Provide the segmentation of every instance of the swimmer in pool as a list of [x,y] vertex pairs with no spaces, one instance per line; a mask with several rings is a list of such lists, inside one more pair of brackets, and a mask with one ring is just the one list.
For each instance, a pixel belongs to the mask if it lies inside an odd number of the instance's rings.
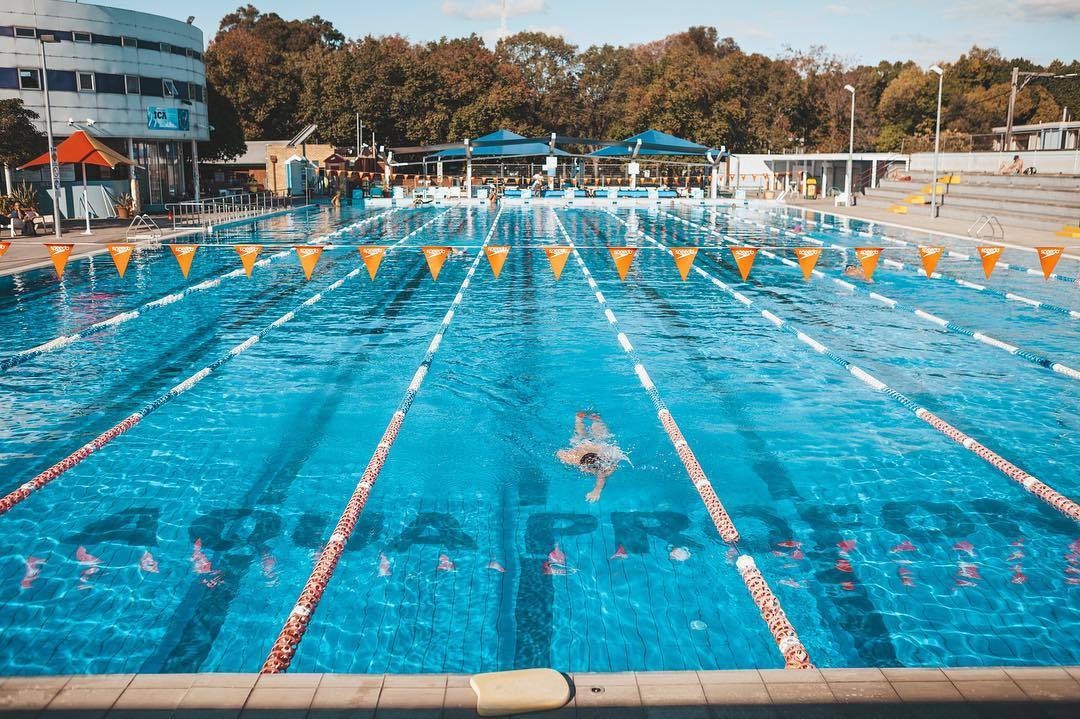
[[[593,475],[596,479],[594,487],[585,497],[588,502],[593,503],[597,502],[608,479],[623,461],[629,462],[627,455],[614,443],[614,439],[600,415],[595,413],[577,412],[575,422],[575,429],[568,448],[557,451],[556,456],[566,465],[577,468],[584,473]],[[587,428],[585,423],[587,417],[591,422]]]
[[852,264],[845,267],[843,272],[845,276],[863,280],[872,283],[873,279],[867,279],[864,271],[860,266]]

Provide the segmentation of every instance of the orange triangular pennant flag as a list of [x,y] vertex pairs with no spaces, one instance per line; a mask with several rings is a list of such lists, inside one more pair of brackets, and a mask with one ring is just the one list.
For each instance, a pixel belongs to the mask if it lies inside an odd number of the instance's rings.
[[870,281],[877,267],[881,252],[883,248],[859,247],[855,247],[855,253],[860,262],[867,280]]
[[1004,247],[1000,246],[979,246],[977,248],[982,261],[984,272],[987,279],[989,279],[997,262],[1000,257]]
[[747,279],[757,254],[759,248],[751,247],[732,247],[731,252],[737,264],[743,280]]
[[681,277],[683,281],[686,281],[689,272],[698,252],[698,248],[694,247],[673,247],[671,249],[674,260]]
[[510,246],[486,246],[484,250],[492,270],[495,278],[498,279],[507,258]]
[[74,247],[74,244],[58,243],[45,243],[58,276],[62,279],[65,267],[69,257]]
[[124,244],[111,244],[107,246],[109,252],[121,278],[123,278],[130,258],[135,245],[126,243]]
[[0,241],[0,257],[7,251],[11,244],[9,241]]
[[551,266],[556,280],[560,278],[562,272],[572,248],[565,246],[557,246],[555,247],[545,247],[544,250]]
[[925,272],[928,278],[932,276],[940,259],[943,255],[944,247],[940,246],[929,246],[919,245],[918,249]]
[[262,245],[252,244],[241,244],[233,246],[241,261],[247,277],[251,277],[254,265],[263,247]]
[[1036,247],[1041,265],[1045,277],[1048,281],[1063,253],[1064,247]]
[[323,250],[323,246],[295,246],[294,248],[297,252],[300,263],[305,274],[306,279],[309,280]]
[[638,249],[635,247],[608,247],[610,253],[614,261],[621,280],[625,281],[625,278]]
[[170,248],[176,259],[184,277],[187,278],[198,245],[186,244],[171,244]]
[[436,282],[442,267],[453,248],[442,246],[424,246],[422,249],[434,282]]
[[364,246],[359,248],[359,252],[372,280],[374,280],[381,263],[384,258],[387,246]]
[[822,248],[813,248],[799,247],[793,249],[804,277],[807,282],[811,277],[817,262],[822,254]]

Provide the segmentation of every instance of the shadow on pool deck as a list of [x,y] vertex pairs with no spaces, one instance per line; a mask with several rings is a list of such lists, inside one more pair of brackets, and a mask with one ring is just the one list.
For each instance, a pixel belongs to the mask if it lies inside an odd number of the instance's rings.
[[[964,719],[1038,717],[1050,719],[1080,717],[1080,666],[964,669],[835,669],[799,671],[761,670],[574,674],[575,697],[561,710],[522,716],[553,719],[654,718],[755,719],[856,717]],[[477,716],[468,675],[366,675],[302,674],[267,676],[251,674],[143,674],[63,677],[12,677],[0,680],[0,717],[108,717],[112,719],[278,719],[293,718],[464,719]]]

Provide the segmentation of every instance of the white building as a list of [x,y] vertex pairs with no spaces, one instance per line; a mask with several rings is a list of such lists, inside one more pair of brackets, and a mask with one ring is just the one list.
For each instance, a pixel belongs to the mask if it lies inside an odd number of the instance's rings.
[[[83,129],[138,162],[136,180],[142,205],[157,205],[197,196],[197,141],[209,140],[202,31],[193,24],[136,11],[58,0],[1,0],[0,5],[0,99],[19,98],[40,117],[38,124],[44,131],[45,116],[41,53],[44,47],[54,138],[57,143],[75,130]],[[108,185],[114,193],[132,190],[127,169],[90,169],[92,183]],[[71,185],[76,184],[74,168],[63,168],[61,209],[68,217],[75,213]],[[26,179],[48,185],[48,172],[19,172],[17,180]],[[59,42],[40,42],[43,35]]]

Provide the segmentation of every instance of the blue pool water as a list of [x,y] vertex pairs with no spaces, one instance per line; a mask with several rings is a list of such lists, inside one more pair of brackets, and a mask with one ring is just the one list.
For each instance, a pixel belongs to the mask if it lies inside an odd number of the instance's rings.
[[[565,226],[705,470],[815,663],[821,666],[1080,664],[1080,527],[900,407],[762,318],[755,307],[774,312],[1060,491],[1080,498],[1080,409],[1075,381],[909,315],[759,255],[749,282],[740,283],[730,254],[702,224],[747,244],[808,244],[753,224],[802,229],[831,244],[886,246],[888,255],[916,265],[915,251],[845,231],[835,218],[810,226],[799,210],[761,208],[570,209],[506,207],[490,242],[515,246],[498,281],[483,261],[466,292],[293,664],[293,671],[464,672],[534,666],[589,671],[779,667],[784,663],[582,272],[571,259],[557,283],[539,246],[564,243],[556,218]],[[232,243],[298,244],[369,217],[337,242],[391,244],[420,228],[386,258],[375,282],[362,272],[0,518],[0,673],[258,671],[496,216],[486,208],[344,209],[291,215],[215,234],[184,282],[168,250],[143,250],[120,281],[106,256],[71,263],[61,283],[49,269],[0,279],[0,359],[238,267]],[[0,492],[7,493],[359,266],[355,249],[329,249],[307,283],[293,254],[200,292],[0,373]],[[873,290],[1077,368],[1080,364],[1077,320],[882,265]],[[597,504],[584,501],[591,482],[553,457],[572,433],[575,411],[599,411],[633,462],[616,471]],[[696,264],[745,293],[756,305],[747,309],[697,274],[682,283],[669,256],[644,248],[621,283],[604,245],[648,244],[638,232],[672,245],[702,245]],[[1075,309],[1080,308],[1080,287],[999,269],[987,285]],[[416,247],[435,244],[463,245],[433,284]],[[982,282],[980,265],[946,257],[938,270]],[[827,249],[818,267],[834,275],[854,258]],[[926,243],[926,235],[876,226],[874,234]],[[543,569],[555,547],[565,555],[566,574]],[[1033,254],[1008,250],[1005,259],[1032,265]],[[1080,265],[1066,258],[1057,271],[1077,277]]]

